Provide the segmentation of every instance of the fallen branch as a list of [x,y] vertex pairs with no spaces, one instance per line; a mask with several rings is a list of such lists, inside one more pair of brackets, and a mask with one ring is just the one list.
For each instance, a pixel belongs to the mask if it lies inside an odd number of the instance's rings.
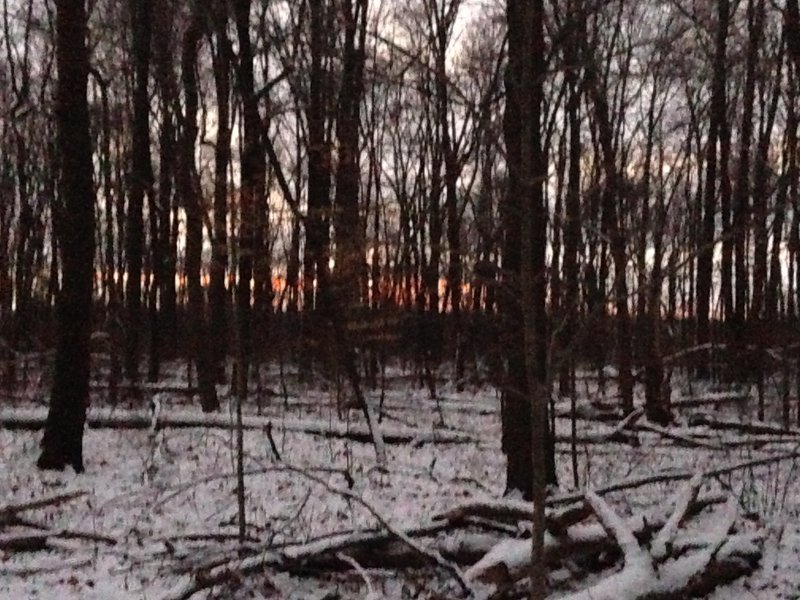
[[670,439],[686,446],[703,448],[711,450],[723,450],[722,446],[676,431],[650,423],[640,423],[635,426],[637,430],[655,433],[665,438]]
[[47,526],[36,521],[21,517],[15,516],[12,523],[14,525],[19,525],[39,530],[47,533],[50,537],[64,539],[79,539],[107,544],[112,546],[118,543],[118,539],[109,536],[90,531],[69,529],[63,528],[54,530]]
[[704,413],[697,413],[689,416],[689,424],[693,426],[704,426],[718,430],[731,430],[743,433],[757,435],[771,435],[791,437],[796,437],[800,436],[800,430],[797,429],[787,428],[761,421],[752,421],[747,423],[735,420],[723,419],[718,419]]
[[[159,537],[159,541],[169,542],[184,541],[199,541],[222,542],[237,541],[240,535],[236,532],[195,532],[191,533],[177,534]],[[260,540],[251,536],[245,536],[245,542],[250,543],[258,543]]]
[[749,399],[749,394],[745,392],[713,392],[699,396],[683,397],[672,400],[671,405],[673,408],[678,409],[710,405],[717,406],[721,404],[734,403],[746,403]]
[[0,507],[0,524],[4,524],[12,520],[18,513],[58,505],[75,499],[83,496],[88,493],[83,490],[78,490],[47,497],[35,499],[19,503],[7,505]]
[[[210,568],[196,571],[185,581],[175,586],[172,590],[162,597],[162,600],[186,600],[201,591],[237,578],[270,568],[281,570],[289,570],[296,567],[339,552],[350,553],[353,548],[361,546],[383,544],[395,538],[391,532],[371,530],[363,532],[347,532],[327,536],[304,543],[292,543],[279,548],[268,548],[253,556],[243,559],[227,560]],[[441,521],[428,523],[419,527],[402,530],[408,538],[434,534],[448,527],[448,523]]]
[[[664,483],[690,479],[696,474],[691,471],[664,471],[653,475],[631,478],[612,483],[597,489],[595,493],[602,495],[618,491],[640,487],[657,483]],[[702,473],[704,478],[720,476],[740,470],[762,466],[778,462],[800,458],[800,451],[796,447],[793,451],[772,456],[754,459],[723,467],[707,470]],[[547,504],[553,506],[574,503],[581,500],[584,495],[580,492],[575,492],[548,497]]]
[[38,564],[27,564],[23,566],[12,566],[0,565],[0,576],[13,576],[22,577],[47,573],[55,572],[68,569],[77,569],[85,566],[91,564],[91,557],[82,557],[80,558],[56,561],[48,560]]

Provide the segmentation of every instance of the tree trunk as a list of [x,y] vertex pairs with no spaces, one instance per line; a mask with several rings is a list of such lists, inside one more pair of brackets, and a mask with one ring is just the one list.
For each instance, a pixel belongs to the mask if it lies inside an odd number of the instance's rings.
[[132,126],[132,161],[126,231],[127,280],[126,285],[127,320],[126,376],[133,382],[139,382],[140,334],[143,324],[141,310],[142,282],[142,266],[144,246],[143,204],[145,195],[152,196],[153,176],[150,155],[150,140],[148,84],[150,61],[151,19],[152,6],[151,0],[131,0],[134,77],[133,117]]
[[344,22],[344,37],[342,82],[339,94],[336,125],[338,165],[336,175],[334,207],[334,225],[336,233],[335,272],[334,283],[337,288],[337,294],[345,310],[350,311],[360,304],[359,291],[365,278],[365,247],[362,222],[359,210],[359,189],[360,185],[359,148],[360,107],[363,94],[363,68],[368,6],[366,0],[357,0],[354,7],[352,0],[344,0],[342,11]]
[[203,203],[195,166],[195,147],[197,131],[198,92],[195,72],[198,48],[202,33],[202,16],[194,13],[188,28],[184,35],[181,59],[181,69],[185,101],[179,163],[178,193],[186,213],[186,254],[185,273],[188,295],[190,354],[196,367],[201,406],[204,412],[219,410],[219,402],[216,394],[214,373],[209,342],[201,271],[203,234]]
[[[718,20],[716,36],[716,46],[714,58],[709,132],[706,148],[706,162],[705,193],[701,231],[698,237],[696,299],[697,331],[696,341],[698,346],[710,343],[710,309],[715,232],[717,169],[717,143],[720,138],[722,125],[726,120],[726,51],[729,21],[729,0],[720,0],[717,5],[718,9]],[[697,362],[697,376],[702,377],[709,377],[709,359],[707,355],[700,355]],[[723,179],[727,179],[727,173],[722,172]]]
[[308,216],[305,224],[306,236],[303,281],[303,358],[300,370],[307,372],[311,366],[312,340],[316,336],[314,315],[316,310],[315,297],[323,292],[322,287],[328,279],[329,243],[331,156],[330,146],[325,127],[329,95],[324,60],[328,39],[326,2],[322,0],[309,0],[311,69],[309,82],[310,90],[306,114],[308,143]]
[[[608,101],[604,84],[600,81],[595,60],[591,55],[591,50],[584,45],[587,57],[586,64],[586,85],[594,106],[599,142],[602,153],[602,162],[605,179],[602,195],[602,215],[601,228],[609,234],[612,259],[614,263],[614,292],[616,313],[614,317],[617,331],[616,340],[619,377],[619,390],[623,411],[627,414],[633,411],[633,393],[632,356],[627,279],[627,261],[623,220],[622,197],[620,187],[620,175],[617,170],[613,139],[612,125],[610,120]],[[601,270],[601,283],[605,279]]]
[[218,2],[215,7],[215,31],[216,47],[213,55],[215,84],[217,103],[218,123],[215,150],[214,185],[214,213],[209,297],[210,305],[210,323],[212,348],[212,356],[217,381],[222,382],[225,378],[225,359],[228,345],[227,340],[228,327],[227,312],[229,297],[225,282],[228,266],[228,244],[227,231],[228,209],[228,170],[231,154],[230,93],[230,70],[232,51],[230,41],[227,34],[227,18],[225,2]]
[[58,230],[62,252],[62,284],[57,301],[58,329],[54,382],[41,452],[37,464],[39,468],[61,470],[68,464],[78,473],[84,470],[82,444],[83,430],[89,398],[90,345],[95,222],[92,156],[87,95],[89,59],[86,43],[87,17],[83,3],[70,0],[57,0],[56,5],[56,56],[58,75],[56,102],[57,138],[60,163],[59,182]]

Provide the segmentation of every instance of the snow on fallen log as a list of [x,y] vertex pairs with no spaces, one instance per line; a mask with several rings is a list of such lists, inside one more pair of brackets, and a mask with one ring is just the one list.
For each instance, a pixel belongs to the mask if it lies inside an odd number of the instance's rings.
[[[344,438],[359,442],[373,443],[373,436],[365,424],[333,422],[326,420],[298,419],[279,419],[251,415],[243,417],[243,428],[248,429],[266,429],[270,424],[276,429],[334,438]],[[409,427],[392,427],[380,426],[385,444],[405,444],[450,443],[457,444],[478,442],[478,438],[465,432],[446,430],[422,430]],[[134,429],[150,429],[153,425],[153,416],[149,412],[101,408],[92,408],[87,415],[86,425],[91,428]],[[234,420],[224,413],[210,414],[186,410],[161,413],[155,423],[155,429],[180,428],[215,428],[232,429],[235,425]],[[44,427],[47,412],[45,408],[0,410],[0,426],[12,429],[38,430]]]
[[434,517],[442,518],[455,523],[467,517],[479,517],[493,519],[500,521],[509,521],[532,520],[533,503],[524,500],[487,498],[467,501],[459,504]]
[[[751,535],[731,535],[737,516],[737,503],[734,497],[729,497],[723,508],[713,514],[711,522],[706,522],[703,537],[685,541],[678,536],[680,526],[687,519],[696,514],[709,503],[696,500],[703,478],[702,472],[696,474],[678,490],[667,509],[657,507],[648,514],[623,519],[595,492],[585,491],[585,502],[597,518],[597,523],[581,523],[569,527],[563,535],[555,536],[547,532],[545,536],[545,560],[551,564],[565,558],[573,561],[581,556],[596,555],[616,549],[622,553],[622,568],[582,590],[563,596],[563,600],[660,600],[684,598],[751,572],[760,560],[761,554],[759,537]],[[503,540],[464,574],[469,580],[502,586],[511,584],[527,576],[531,559],[531,540]]]
[[663,561],[669,553],[672,543],[678,532],[679,527],[686,518],[691,505],[696,499],[703,481],[702,472],[698,472],[677,492],[674,511],[651,543],[651,554],[656,561]]
[[[484,557],[465,572],[465,576],[470,580],[496,584],[514,581],[527,576],[531,558],[531,541],[527,539],[505,539],[490,550]],[[612,541],[609,537],[605,528],[599,523],[577,523],[566,528],[562,534],[554,536],[549,531],[545,533],[545,561],[550,562],[569,557],[574,558],[594,554],[613,549]],[[624,522],[626,528],[638,538],[644,538],[665,525],[668,518],[664,510],[657,509],[648,513],[641,513],[628,518]],[[704,508],[722,501],[719,496],[710,496],[693,501],[688,510],[689,514],[696,514]]]
[[[597,497],[587,492],[587,500],[595,510],[602,523],[616,539],[624,554],[624,566],[621,570],[578,592],[565,596],[561,600],[661,600],[685,598],[701,591],[707,591],[731,579],[751,572],[760,558],[761,553],[751,537],[728,535],[733,526],[736,516],[736,499],[731,497],[710,527],[705,548],[667,561],[657,571],[654,565],[652,554],[647,552],[624,526],[611,508]],[[663,537],[664,530],[676,520],[671,517],[656,538]],[[679,497],[673,517],[682,510]]]

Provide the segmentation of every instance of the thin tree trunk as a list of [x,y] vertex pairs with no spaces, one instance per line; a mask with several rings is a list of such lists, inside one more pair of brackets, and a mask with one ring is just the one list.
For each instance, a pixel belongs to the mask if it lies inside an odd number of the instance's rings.
[[140,333],[143,323],[141,311],[142,291],[142,267],[144,247],[144,232],[143,213],[144,197],[152,195],[153,176],[150,155],[150,140],[148,82],[149,78],[152,0],[131,0],[133,42],[134,80],[132,135],[132,161],[126,231],[127,278],[126,285],[127,323],[126,337],[127,341],[125,368],[127,377],[136,384],[139,380],[140,344]]
[[228,327],[227,312],[229,298],[225,280],[228,267],[228,243],[227,232],[228,210],[228,182],[227,175],[231,157],[230,80],[230,73],[232,50],[227,34],[227,23],[226,6],[224,2],[217,2],[215,6],[215,28],[214,33],[216,44],[213,56],[215,85],[217,102],[217,132],[215,150],[214,185],[214,213],[209,295],[211,340],[213,347],[212,354],[217,382],[225,381],[225,359],[228,345],[227,338]]
[[195,167],[195,146],[197,135],[198,89],[195,71],[197,60],[198,46],[202,35],[201,14],[195,14],[184,36],[181,60],[181,69],[185,101],[179,164],[179,195],[186,212],[186,260],[184,273],[186,277],[188,296],[190,355],[196,368],[201,407],[205,413],[220,409],[215,387],[215,374],[212,367],[211,349],[209,344],[204,295],[201,277],[204,209]]
[[[718,19],[713,66],[712,95],[711,99],[709,132],[706,148],[706,163],[705,192],[701,232],[698,241],[697,256],[696,310],[697,316],[697,345],[709,344],[710,338],[710,309],[715,231],[717,170],[717,144],[721,136],[721,129],[726,119],[726,51],[729,22],[729,0],[718,0]],[[710,373],[708,355],[700,355],[697,362],[697,376],[708,377]],[[726,165],[720,165],[723,174],[722,179],[728,179],[724,169]]]

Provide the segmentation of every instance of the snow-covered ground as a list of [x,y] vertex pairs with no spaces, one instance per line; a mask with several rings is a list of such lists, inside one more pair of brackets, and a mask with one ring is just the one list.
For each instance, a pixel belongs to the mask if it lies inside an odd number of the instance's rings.
[[[36,552],[0,552],[0,598],[157,598],[181,582],[187,569],[219,556],[235,556],[236,538],[235,456],[232,435],[223,429],[120,430],[100,429],[85,432],[85,474],[41,472],[34,468],[41,433],[0,429],[0,506],[73,490],[85,490],[87,495],[61,505],[24,514],[49,527],[93,532],[119,540],[116,545],[86,540],[54,540],[48,550]],[[505,464],[500,448],[499,399],[492,389],[471,389],[459,393],[445,385],[438,405],[404,379],[396,379],[386,393],[384,424],[434,430],[443,415],[446,428],[473,433],[476,442],[465,444],[388,445],[388,468],[379,468],[372,445],[340,439],[329,439],[280,428],[281,419],[338,419],[334,393],[290,383],[288,400],[276,395],[264,400],[263,413],[274,418],[274,436],[282,461],[278,462],[263,431],[245,431],[247,532],[258,543],[304,541],[324,534],[377,526],[374,517],[357,502],[337,494],[304,474],[312,474],[334,488],[351,489],[396,527],[413,526],[466,499],[502,496]],[[741,514],[749,514],[767,534],[761,566],[753,575],[713,592],[711,598],[800,598],[800,544],[798,463],[791,460],[715,478],[703,490],[732,492],[739,500]],[[612,443],[579,445],[577,462],[580,487],[594,487],[620,479],[671,469],[707,469],[796,448],[796,441],[762,446],[740,445],[720,449],[680,447],[656,433],[641,432],[641,446]],[[319,577],[270,573],[268,578],[247,577],[235,594],[239,597],[296,598],[364,598],[363,572]],[[366,574],[376,598],[430,598],[444,589],[429,572],[372,569]],[[645,486],[607,496],[619,513],[626,514],[662,503],[680,484],[673,482]],[[572,490],[573,475],[568,444],[559,443],[557,460],[562,491]],[[161,396],[162,412],[186,403],[185,398]],[[718,445],[735,434],[709,432],[710,445]],[[559,418],[557,430],[567,436],[570,422]],[[348,417],[359,421],[360,415],[351,410]],[[580,434],[598,433],[597,426]],[[189,539],[206,535],[219,539]]]

